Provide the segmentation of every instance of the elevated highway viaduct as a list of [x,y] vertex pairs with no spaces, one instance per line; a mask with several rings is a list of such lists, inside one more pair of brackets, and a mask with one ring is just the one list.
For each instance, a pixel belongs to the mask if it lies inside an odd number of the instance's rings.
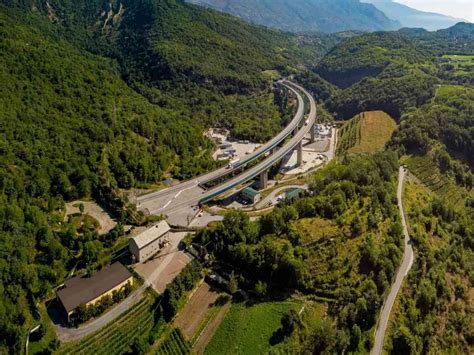
[[[137,208],[152,214],[162,214],[167,216],[171,224],[180,225],[189,225],[190,216],[195,216],[193,212],[198,205],[206,203],[236,187],[260,175],[261,184],[264,189],[268,178],[268,170],[292,150],[297,149],[298,164],[303,164],[302,141],[307,134],[311,132],[311,140],[314,141],[314,126],[316,118],[316,104],[313,97],[302,87],[284,79],[279,83],[285,86],[296,95],[298,102],[298,109],[293,119],[287,127],[270,141],[266,143],[257,150],[234,164],[229,168],[221,168],[192,180],[186,181],[170,188],[139,197],[137,201]],[[243,170],[243,172],[208,190],[204,190],[201,186],[208,182],[219,179]],[[302,95],[307,97],[309,104],[309,112],[308,117],[305,121],[305,107]],[[245,168],[250,163],[265,156],[268,151],[272,153],[253,166]],[[285,142],[283,146],[277,150],[275,148]],[[287,140],[292,135],[294,136]]]

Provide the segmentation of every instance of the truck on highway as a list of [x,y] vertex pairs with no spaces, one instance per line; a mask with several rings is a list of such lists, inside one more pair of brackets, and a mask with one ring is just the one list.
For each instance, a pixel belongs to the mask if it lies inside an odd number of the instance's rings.
[[235,167],[239,161],[239,159],[235,159],[233,160],[227,165],[227,169],[231,169]]

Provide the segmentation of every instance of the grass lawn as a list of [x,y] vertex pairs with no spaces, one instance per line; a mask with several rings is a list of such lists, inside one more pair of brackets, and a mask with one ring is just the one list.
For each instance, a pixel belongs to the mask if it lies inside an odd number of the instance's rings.
[[206,349],[204,354],[261,354],[268,353],[272,347],[270,343],[272,336],[280,327],[280,321],[283,315],[291,309],[299,310],[301,307],[301,302],[295,301],[285,301],[283,302],[267,302],[249,306],[242,304],[233,304],[229,312]]
[[77,230],[81,232],[85,232],[86,230],[93,231],[98,230],[100,227],[100,223],[93,217],[88,214],[83,214],[77,213],[79,214],[74,214],[69,216],[69,222],[73,224],[76,228]]

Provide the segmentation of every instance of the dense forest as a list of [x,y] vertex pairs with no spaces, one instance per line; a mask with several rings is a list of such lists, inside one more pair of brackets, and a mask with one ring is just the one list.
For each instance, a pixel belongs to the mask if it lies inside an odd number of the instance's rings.
[[0,305],[0,349],[16,352],[23,348],[27,330],[37,322],[37,302],[51,296],[53,288],[61,283],[71,269],[91,272],[108,263],[123,234],[122,224],[108,234],[100,236],[89,226],[78,228],[72,223],[64,220],[65,202],[81,198],[93,198],[110,209],[120,223],[141,223],[144,219],[120,197],[120,189],[146,186],[170,177],[182,179],[199,174],[216,166],[209,156],[213,146],[203,135],[205,128],[214,125],[228,126],[238,136],[260,141],[267,139],[280,129],[282,121],[278,99],[271,86],[274,73],[292,71],[325,51],[325,44],[312,37],[304,41],[299,37],[252,26],[236,19],[171,0],[116,2],[99,1],[5,1],[0,4],[0,75],[1,79],[0,116],[0,289],[3,296]]
[[[432,154],[441,170],[463,188],[472,189],[473,123],[473,97],[471,87],[472,73],[451,63],[445,54],[473,54],[472,25],[463,24],[435,33],[403,30],[397,33],[349,36],[338,46],[343,36],[309,34],[293,35],[251,25],[237,19],[175,0],[144,1],[0,0],[0,8],[0,290],[0,352],[21,353],[27,332],[38,320],[37,304],[49,297],[71,270],[90,273],[110,262],[113,253],[120,245],[124,223],[139,224],[146,221],[119,193],[124,189],[147,187],[168,178],[187,179],[217,166],[209,157],[214,145],[202,135],[209,126],[228,127],[236,137],[265,141],[282,128],[288,108],[281,92],[272,88],[273,80],[283,75],[295,75],[336,118],[348,118],[363,110],[384,110],[402,122],[389,147],[399,153]],[[336,351],[367,351],[376,314],[400,257],[401,237],[394,197],[397,157],[394,152],[369,157],[351,157],[315,175],[308,196],[287,203],[255,223],[240,213],[231,213],[223,223],[199,233],[195,241],[205,244],[212,240],[210,250],[218,261],[226,260],[236,273],[238,282],[263,297],[278,289],[293,289],[331,299],[330,315],[337,326],[327,328],[323,343],[314,335],[303,340],[302,349]],[[79,228],[64,219],[65,202],[91,197],[109,209],[120,223],[108,234],[100,236],[89,226]],[[315,220],[336,229],[335,238],[319,243],[314,234],[307,236],[307,224]],[[459,237],[471,230],[468,214],[460,214],[440,221]],[[166,299],[172,315],[181,304],[182,291],[191,287],[178,279]],[[343,251],[346,244],[352,246],[351,255],[333,255],[331,250]],[[424,333],[411,329],[417,350]],[[460,237],[451,238],[455,246],[459,252]],[[191,272],[198,279],[200,269]]]
[[417,110],[404,116],[400,126],[394,136],[390,145],[401,150],[401,154],[406,153],[424,154],[431,153],[444,176],[452,177],[458,185],[464,186],[470,190],[474,187],[474,177],[473,173],[474,159],[474,88],[448,85],[438,87],[435,98],[429,103]]

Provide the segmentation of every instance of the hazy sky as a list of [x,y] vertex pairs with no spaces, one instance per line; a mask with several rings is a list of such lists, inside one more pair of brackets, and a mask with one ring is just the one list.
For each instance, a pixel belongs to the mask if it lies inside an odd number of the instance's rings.
[[395,0],[395,1],[409,6],[419,10],[435,12],[459,18],[465,19],[471,22],[474,22],[474,0]]

